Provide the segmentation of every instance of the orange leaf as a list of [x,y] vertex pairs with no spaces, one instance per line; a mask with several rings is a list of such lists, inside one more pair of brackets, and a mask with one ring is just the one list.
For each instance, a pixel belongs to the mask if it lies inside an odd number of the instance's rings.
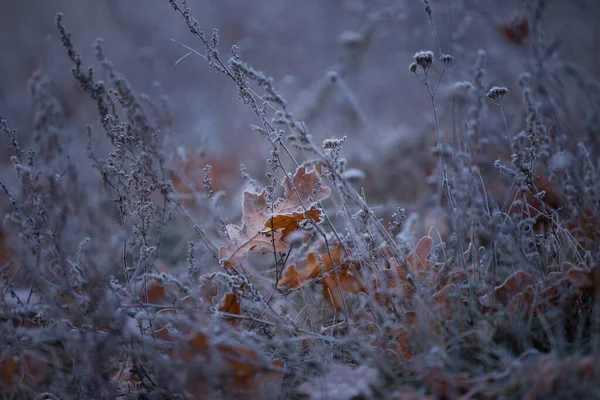
[[[360,275],[356,277],[355,273],[359,273],[360,264],[354,263],[347,263],[343,266],[343,246],[337,242],[330,251],[331,254],[327,253],[320,255],[314,252],[308,252],[306,259],[306,265],[304,269],[298,271],[295,265],[290,265],[286,270],[278,283],[278,289],[283,290],[296,289],[306,284],[320,276],[322,274],[329,273],[321,282],[323,295],[334,309],[339,312],[343,308],[342,293],[343,292],[356,294],[365,291]],[[337,281],[334,273],[330,272],[336,267]]]
[[[241,306],[239,298],[235,293],[227,293],[224,298],[221,306],[219,307],[219,311],[234,315],[241,315]],[[231,319],[230,322],[235,324],[236,320],[235,319]]]
[[333,309],[337,312],[341,311],[343,307],[343,293],[348,293],[357,294],[365,291],[364,285],[362,283],[360,277],[354,276],[354,271],[358,272],[360,267],[358,263],[348,263],[337,271],[337,280],[334,273],[329,274],[322,282],[323,295],[329,302]]
[[339,266],[341,264],[342,256],[342,246],[337,242],[331,251],[331,258],[327,252],[321,257],[317,252],[309,252],[306,257],[306,264],[304,269],[298,271],[295,265],[290,265],[284,273],[278,284],[278,289],[285,290],[295,289],[304,285],[316,278],[322,273],[330,272],[335,266]]
[[285,289],[294,289],[299,287],[303,284],[303,280],[296,268],[293,264],[287,267],[277,285],[278,289],[282,290]]
[[264,188],[260,194],[255,194],[248,192],[244,192],[242,228],[231,224],[226,226],[226,228],[230,241],[228,245],[220,248],[219,253],[220,260],[223,267],[233,267],[238,265],[246,259],[248,251],[267,249],[275,249],[275,251],[281,251],[288,247],[282,239],[282,233],[278,232],[263,232],[265,223],[268,219],[269,213],[269,207],[266,196],[266,191]]
[[268,233],[273,230],[278,231],[282,229],[281,233],[283,234],[282,238],[284,238],[291,233],[299,228],[300,223],[306,220],[311,220],[318,223],[320,220],[321,210],[317,209],[313,207],[306,212],[296,212],[289,214],[279,214],[272,217],[265,223],[266,230],[262,232]]
[[166,292],[165,288],[159,283],[155,281],[149,281],[146,285],[146,290],[142,287],[140,295],[141,301],[153,304],[159,304],[162,299],[164,299]]
[[226,229],[230,240],[228,245],[220,248],[219,255],[222,266],[231,267],[238,265],[246,259],[248,252],[263,249],[281,251],[288,247],[283,238],[298,228],[300,222],[309,219],[316,222],[320,221],[321,211],[312,204],[325,199],[330,196],[330,189],[321,183],[317,170],[307,173],[305,167],[299,167],[291,181],[287,176],[282,184],[285,189],[284,198],[280,199],[273,205],[269,204],[266,197],[266,188],[259,194],[244,192],[242,227],[227,225]]

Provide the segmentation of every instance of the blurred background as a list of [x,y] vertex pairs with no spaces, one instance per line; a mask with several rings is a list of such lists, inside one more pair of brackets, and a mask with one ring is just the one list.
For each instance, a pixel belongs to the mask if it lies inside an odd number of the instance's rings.
[[[237,45],[242,59],[272,78],[300,120],[305,120],[315,139],[348,136],[344,152],[351,166],[359,168],[366,174],[365,184],[376,202],[415,200],[432,159],[430,148],[434,143],[431,107],[425,88],[408,69],[415,51],[430,49],[438,53],[422,1],[356,0],[267,0],[251,1],[229,0],[189,0],[190,8],[209,38],[214,27],[220,29],[220,51],[225,61],[233,44]],[[82,93],[70,72],[71,64],[63,50],[55,23],[55,14],[60,11],[86,66],[96,64],[92,43],[99,37],[105,38],[107,56],[127,78],[135,90],[154,96],[160,93],[168,96],[174,145],[193,151],[200,149],[211,157],[215,174],[223,173],[233,189],[243,183],[237,168],[242,162],[257,179],[263,179],[270,147],[249,125],[257,122],[249,109],[237,99],[237,89],[226,77],[215,72],[202,57],[189,53],[188,46],[204,54],[202,43],[190,34],[179,14],[170,7],[167,0],[99,1],[95,2],[30,0],[1,3],[0,19],[0,112],[17,131],[26,146],[32,129],[34,108],[28,81],[36,71],[43,73],[65,116],[64,128],[76,150],[86,142],[85,126],[100,127],[94,103]],[[443,51],[456,57],[439,90],[442,99],[451,83],[470,78],[479,48],[487,52],[487,82],[508,87],[507,107],[521,105],[517,75],[526,70],[529,62],[526,11],[522,0],[430,0]],[[548,0],[543,20],[546,38],[556,46],[555,56],[575,62],[592,77],[598,77],[600,61],[599,33],[600,5],[596,0]],[[441,128],[449,126],[447,103],[440,101]],[[89,164],[83,150],[71,152],[83,169]],[[0,137],[3,166],[9,162],[5,152],[9,138]],[[96,129],[97,142],[101,142],[100,129]],[[509,121],[518,127],[523,121]],[[13,173],[4,167],[2,175]]]

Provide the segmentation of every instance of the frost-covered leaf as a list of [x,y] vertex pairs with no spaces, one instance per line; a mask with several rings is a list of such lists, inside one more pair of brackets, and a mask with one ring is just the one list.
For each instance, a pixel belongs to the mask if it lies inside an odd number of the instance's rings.
[[[432,244],[432,238],[429,236],[425,236],[419,240],[413,251],[406,257],[406,263],[414,280],[422,284],[428,278],[432,278],[432,282],[435,281],[435,277],[441,264],[435,262],[428,259]],[[385,288],[398,288],[407,294],[411,294],[414,288],[409,277],[409,271],[400,263],[394,259],[397,265],[392,265],[390,269],[384,269],[378,273],[377,282],[377,287],[382,289]]]
[[246,259],[248,251],[267,249],[275,249],[275,251],[281,251],[287,247],[286,243],[282,240],[283,234],[280,232],[264,232],[265,222],[269,219],[268,203],[266,197],[266,189],[259,194],[255,194],[248,192],[244,192],[243,211],[243,224],[241,228],[231,224],[226,227],[230,240],[227,246],[221,247],[219,253],[220,260],[223,267],[232,267],[238,265]]
[[279,231],[282,233],[282,238],[284,238],[299,228],[299,224],[304,221],[309,220],[316,222],[320,222],[321,211],[313,206],[311,209],[305,212],[295,212],[288,214],[278,214],[268,219],[263,230],[264,233],[268,233],[272,230]]
[[230,239],[229,243],[220,249],[219,255],[222,266],[231,267],[238,265],[246,259],[249,251],[268,250],[281,251],[288,247],[283,239],[298,229],[303,221],[320,222],[321,212],[316,203],[329,197],[330,189],[321,183],[319,174],[316,170],[307,173],[305,167],[299,167],[291,181],[287,176],[282,184],[285,190],[284,197],[276,201],[274,205],[268,203],[266,189],[259,194],[244,192],[242,227],[234,225],[227,225],[226,229]]
[[331,195],[331,190],[321,182],[319,173],[315,170],[306,173],[306,167],[299,167],[291,180],[287,176],[284,180],[282,184],[285,190],[284,199],[277,204],[277,214],[281,214],[292,213],[303,207],[309,209],[312,203],[321,201],[326,199]]

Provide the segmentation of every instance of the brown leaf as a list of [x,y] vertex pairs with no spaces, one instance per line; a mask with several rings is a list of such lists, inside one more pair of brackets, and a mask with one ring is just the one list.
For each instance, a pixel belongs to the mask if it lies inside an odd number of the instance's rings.
[[523,363],[521,367],[522,371],[519,375],[524,384],[528,389],[524,394],[522,398],[526,400],[532,400],[556,397],[557,392],[571,398],[565,393],[571,393],[574,388],[580,388],[591,387],[597,382],[600,375],[597,366],[597,362],[594,358],[589,356],[583,357],[571,357],[559,358],[553,355],[549,355],[542,358]]
[[331,271],[335,266],[339,266],[341,264],[342,256],[342,246],[338,243],[336,243],[331,251],[331,258],[327,252],[321,257],[317,252],[309,252],[306,257],[306,264],[304,269],[298,271],[295,265],[291,265],[287,268],[278,284],[278,288],[281,290],[286,290],[295,289],[304,285],[316,278],[321,274]]
[[259,194],[244,192],[242,228],[231,224],[226,227],[230,240],[228,245],[220,248],[219,255],[222,266],[231,267],[238,265],[247,258],[247,252],[265,249],[279,251],[286,249],[287,245],[282,239],[299,228],[301,221],[310,220],[320,223],[321,210],[312,204],[330,197],[330,189],[321,183],[319,173],[315,170],[307,174],[305,167],[299,167],[291,181],[287,176],[282,184],[285,189],[284,198],[278,200],[271,211],[271,207],[267,202],[265,189]]
[[[239,298],[235,293],[227,293],[223,299],[221,306],[219,307],[219,311],[230,314],[235,315],[241,315],[241,306]],[[229,319],[230,323],[234,324],[236,321],[234,318]]]
[[[306,265],[304,269],[298,271],[295,265],[290,265],[286,270],[278,283],[278,289],[283,290],[289,290],[298,288],[308,283],[323,274],[330,272],[321,282],[323,295],[334,309],[339,312],[343,307],[342,293],[351,293],[356,294],[365,291],[360,274],[360,265],[357,263],[347,263],[343,264],[343,248],[341,244],[336,243],[331,250],[331,255],[328,253],[320,254],[313,252],[308,253],[306,259]],[[336,267],[337,280],[332,271]],[[357,272],[359,276],[355,275]]]
[[407,359],[411,359],[413,355],[413,350],[411,340],[412,327],[408,325],[391,330],[388,334],[386,339],[388,339],[384,345],[399,354],[403,357]]
[[597,220],[594,216],[593,212],[590,208],[586,208],[580,215],[575,216],[571,222],[567,223],[567,228],[579,243],[585,248],[593,247],[597,236],[598,228]]
[[303,283],[303,278],[298,272],[294,264],[287,267],[278,283],[277,284],[277,288],[281,290],[290,289],[294,289],[300,287]]
[[21,367],[16,356],[11,356],[5,357],[3,354],[4,361],[0,365],[0,380],[4,385],[11,384],[20,379],[21,373]]
[[[414,279],[421,284],[426,278],[434,275],[438,270],[441,264],[428,260],[428,258],[432,245],[432,238],[429,236],[425,236],[419,240],[413,251],[406,257],[406,263],[414,276]],[[378,273],[376,286],[379,288],[399,288],[410,297],[414,291],[413,284],[409,281],[408,274],[404,266],[399,263],[388,270],[383,270]]]
[[161,284],[155,281],[148,281],[146,285],[146,290],[144,290],[143,284],[142,286],[140,296],[140,300],[147,303],[154,304],[160,304],[161,300],[163,300],[166,294],[165,287]]
[[303,207],[309,209],[312,203],[318,202],[326,199],[331,195],[331,190],[326,186],[320,182],[320,175],[316,170],[306,173],[306,167],[299,167],[291,180],[287,176],[282,184],[285,190],[285,198],[277,205],[277,213],[282,214],[294,212]]
[[494,289],[494,293],[503,305],[508,305],[512,298],[525,291],[526,288],[535,284],[537,279],[532,275],[523,271],[518,271],[506,279],[503,284]]
[[6,235],[2,226],[0,226],[0,266],[3,266],[10,261],[13,256],[13,252],[7,244]]
[[501,24],[500,27],[502,33],[506,39],[513,43],[518,45],[522,44],[528,38],[530,33],[530,29],[529,22],[526,16],[520,16],[516,17],[509,21]]
[[300,223],[307,220],[311,220],[317,223],[320,223],[321,210],[313,208],[305,212],[296,212],[289,214],[278,214],[268,219],[265,224],[266,229],[262,229],[264,233],[269,233],[273,230],[277,231],[281,230],[283,240],[288,235],[299,228]]
[[118,388],[127,390],[132,391],[136,389],[136,384],[140,382],[139,378],[133,371],[134,365],[129,358],[124,361],[119,363],[117,368],[115,368],[111,371],[110,376],[112,383],[116,385]]
[[337,271],[337,279],[334,273],[329,274],[322,282],[323,295],[329,302],[332,307],[336,312],[340,312],[343,308],[343,293],[348,293],[357,294],[365,291],[365,289],[360,276],[356,277],[355,272],[358,273],[360,267],[358,263],[347,263]]
[[265,224],[269,217],[269,206],[266,197],[266,190],[265,189],[259,194],[255,194],[248,192],[244,192],[243,209],[242,228],[231,224],[226,226],[230,241],[228,245],[220,248],[219,253],[220,260],[223,267],[233,267],[238,265],[246,259],[248,251],[267,249],[278,251],[284,250],[288,246],[282,239],[282,232],[263,232]]
[[52,369],[52,364],[44,357],[32,350],[26,350],[18,355],[11,355],[7,356],[5,352],[0,352],[0,388],[7,390],[17,389],[20,386],[25,386],[34,389],[38,388],[50,377]]
[[[265,399],[277,399],[281,398],[281,394],[284,375],[285,373],[281,371],[261,371],[255,379],[254,385],[256,388],[256,398]],[[272,367],[283,370],[285,366],[282,360],[272,360]]]
[[457,287],[455,284],[448,284],[431,296],[434,303],[434,310],[442,319],[446,319],[452,316],[453,311],[456,301],[454,297],[456,293]]
[[[222,367],[217,370],[210,371],[218,376],[222,382],[226,384],[229,391],[244,398],[254,398],[275,399],[281,390],[284,364],[279,360],[275,360],[267,364],[261,363],[259,355],[253,350],[239,346],[222,344],[218,345],[212,344],[209,338],[203,333],[197,332],[188,342],[188,348],[175,355],[184,361],[190,361],[197,356],[202,356],[210,366],[214,356],[223,360]],[[188,390],[192,396],[199,396],[209,388],[203,376],[188,375]],[[216,366],[222,364],[215,361]]]
[[413,271],[426,270],[435,263],[427,259],[431,250],[432,244],[432,238],[429,236],[425,236],[420,239],[412,253],[408,256],[406,261],[410,266]]
[[600,266],[596,266],[589,271],[588,271],[577,268],[573,268],[568,271],[568,277],[571,283],[577,288],[582,291],[596,294],[600,292]]

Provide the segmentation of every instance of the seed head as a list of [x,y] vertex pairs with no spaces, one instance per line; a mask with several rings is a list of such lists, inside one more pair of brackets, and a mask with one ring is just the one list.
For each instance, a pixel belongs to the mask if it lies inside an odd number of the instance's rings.
[[443,54],[442,57],[442,61],[444,64],[448,64],[452,62],[454,60],[454,56],[453,56],[449,54]]
[[420,66],[424,69],[428,69],[433,63],[434,57],[434,53],[431,51],[420,51],[416,53],[415,52],[414,59],[416,63],[416,64]]
[[505,94],[509,91],[504,87],[494,86],[488,90],[487,97],[488,97],[498,102],[500,102]]

